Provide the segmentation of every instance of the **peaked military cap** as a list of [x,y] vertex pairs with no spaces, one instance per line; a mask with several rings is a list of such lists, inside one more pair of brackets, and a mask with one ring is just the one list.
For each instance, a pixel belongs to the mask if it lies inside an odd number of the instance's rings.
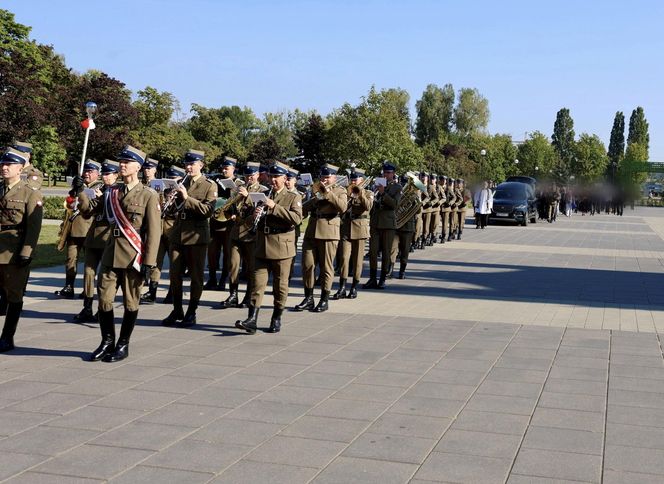
[[117,161],[133,161],[139,163],[142,167],[145,162],[146,158],[146,153],[130,145],[126,145],[117,157]]
[[33,145],[32,144],[28,142],[14,141],[12,145],[13,148],[24,153],[32,153],[33,149]]
[[105,159],[101,166],[101,173],[103,174],[118,173],[119,171],[119,163],[116,161],[108,159]]
[[192,149],[188,150],[184,157],[184,163],[186,164],[190,164],[199,161],[203,162],[205,154],[204,151],[203,151]]
[[28,161],[25,153],[10,147],[7,147],[0,159],[0,163],[11,164],[24,164]]
[[159,161],[155,159],[151,158],[147,158],[143,165],[143,169],[150,168],[157,168],[159,164]]
[[173,178],[184,177],[185,173],[186,173],[184,168],[179,167],[175,166],[171,166],[166,172],[166,176],[169,178]]
[[233,166],[233,167],[237,166],[237,160],[233,158],[229,157],[224,157],[223,162],[222,160],[221,166]]
[[396,166],[393,164],[389,162],[385,161],[382,166],[383,173],[384,172],[392,172],[396,171]]
[[366,173],[365,172],[364,170],[357,168],[356,168],[351,172],[350,177],[350,179],[365,178]]
[[287,176],[287,178],[297,178],[299,174],[299,171],[292,168],[289,168]]
[[259,172],[260,167],[261,167],[260,163],[256,162],[247,162],[245,166],[243,171],[244,175],[251,175],[256,173]]
[[320,176],[324,176],[335,175],[338,171],[338,167],[329,163],[325,163],[327,164],[322,165],[320,171]]
[[83,170],[86,171],[100,171],[101,168],[101,164],[92,159],[88,159],[84,164]]
[[290,167],[287,165],[281,162],[277,161],[269,167],[269,174],[272,175],[287,175],[289,171]]

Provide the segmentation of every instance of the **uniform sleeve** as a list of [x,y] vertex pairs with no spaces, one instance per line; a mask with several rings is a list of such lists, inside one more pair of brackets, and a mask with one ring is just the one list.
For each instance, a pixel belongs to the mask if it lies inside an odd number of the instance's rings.
[[400,184],[395,183],[388,187],[385,191],[382,198],[382,205],[388,208],[396,209],[401,198],[402,191]]
[[361,190],[360,194],[358,198],[358,203],[360,210],[365,211],[370,211],[373,205],[374,196],[372,191],[365,190]]
[[329,202],[340,212],[345,212],[348,206],[348,198],[345,190],[340,188],[341,189],[332,189],[325,192],[324,198]]
[[147,190],[149,194],[146,205],[144,226],[145,230],[143,263],[149,266],[155,266],[157,262],[157,254],[159,246],[162,229],[161,216],[161,212],[159,206],[159,195],[155,192],[151,190]]
[[43,202],[42,195],[40,191],[30,189],[31,193],[27,200],[25,218],[25,237],[19,255],[25,257],[32,257],[33,251],[37,245],[42,225],[43,211]]
[[208,186],[204,198],[199,200],[190,195],[188,197],[185,201],[184,206],[185,210],[197,218],[202,219],[210,218],[214,210],[216,204],[217,192],[215,187],[216,183],[213,183],[206,180]]
[[91,200],[85,192],[81,192],[79,195],[79,203],[78,208],[80,212],[85,218],[89,218],[95,214],[100,212],[104,205],[100,201],[100,197]]
[[290,203],[286,206],[278,204],[271,209],[271,214],[280,219],[287,222],[292,225],[299,225],[302,220],[302,207],[301,196],[298,194],[294,194],[290,199]]

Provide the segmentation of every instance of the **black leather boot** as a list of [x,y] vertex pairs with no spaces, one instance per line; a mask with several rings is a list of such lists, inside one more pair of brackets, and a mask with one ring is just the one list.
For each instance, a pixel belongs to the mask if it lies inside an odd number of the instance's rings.
[[162,302],[164,304],[173,304],[172,293],[170,286],[169,287],[167,293],[165,297]]
[[370,274],[369,279],[363,286],[364,289],[377,289],[376,272],[375,270],[370,270]]
[[357,297],[357,286],[359,282],[354,280],[350,288],[347,298],[352,299],[358,298]]
[[424,248],[424,236],[420,236],[418,241],[417,248],[419,250],[423,250]]
[[228,298],[224,301],[222,301],[218,307],[221,309],[234,308],[238,308],[238,285],[236,282],[235,284],[231,283],[230,286],[230,292]]
[[155,303],[156,299],[156,294],[158,287],[158,281],[150,281],[149,283],[147,292],[142,295],[140,299],[140,304],[146,304],[151,305]]
[[114,314],[112,310],[105,312],[100,310],[98,314],[100,328],[102,340],[99,346],[89,355],[89,361],[97,361],[101,360],[106,356],[112,354],[115,350],[115,335]]
[[75,296],[74,291],[73,285],[73,281],[67,281],[64,287],[60,290],[54,292],[55,295],[62,298],[67,299],[74,299]]
[[384,290],[386,287],[385,280],[386,282],[386,276],[385,274],[381,272],[381,275],[377,285],[377,289]]
[[10,351],[15,348],[13,338],[15,334],[17,326],[23,306],[23,302],[18,303],[7,303],[7,312],[3,329],[0,338],[0,353]]
[[182,298],[181,294],[178,296],[173,295],[173,304],[174,308],[169,315],[162,321],[162,325],[169,327],[174,326],[180,321],[184,320],[184,315],[182,305]]
[[458,231],[457,236],[457,240],[460,240],[461,238],[462,231]]
[[313,289],[309,289],[305,288],[304,290],[305,294],[303,301],[299,304],[293,307],[293,311],[302,312],[300,311],[308,310],[310,311],[314,309]]
[[203,289],[206,290],[216,290],[218,286],[216,275],[216,272],[210,271],[209,273],[209,277],[208,281],[204,284]]
[[408,263],[401,263],[399,272],[398,279],[405,279],[405,272],[407,264]]
[[102,362],[115,362],[123,360],[129,356],[128,347],[131,335],[135,326],[138,313],[138,311],[131,311],[125,310],[119,337],[114,351],[103,357]]
[[347,297],[346,290],[346,279],[341,278],[339,282],[339,288],[337,292],[333,295],[332,294],[331,299],[335,300],[344,299]]
[[442,244],[446,243],[445,242],[445,236],[443,231],[440,236],[440,238],[439,242]]
[[93,300],[92,296],[91,298],[86,297],[84,300],[84,306],[80,313],[73,318],[72,322],[77,324],[88,323],[93,323],[98,321],[92,310]]
[[451,231],[450,230],[447,240],[449,242],[453,240],[453,232]]
[[243,330],[250,334],[255,334],[257,327],[257,321],[259,309],[253,306],[254,305],[249,305],[248,312],[248,317],[244,320],[237,320],[235,324],[236,328]]
[[272,333],[276,333],[280,332],[281,326],[281,317],[284,309],[274,307],[270,323],[270,327],[265,332]]
[[182,321],[178,322],[178,327],[189,327],[194,326],[197,322],[196,315],[196,311],[198,304],[191,304],[191,302]]
[[0,316],[5,316],[7,313],[7,307],[8,303],[7,302],[6,293],[4,289],[0,289]]
[[248,308],[251,303],[251,297],[252,289],[251,284],[247,284],[247,286],[244,297],[237,307],[242,308]]
[[321,296],[319,301],[315,308],[314,307],[313,311],[318,313],[327,311],[329,308],[328,302],[329,298],[329,291],[323,290],[321,290]]

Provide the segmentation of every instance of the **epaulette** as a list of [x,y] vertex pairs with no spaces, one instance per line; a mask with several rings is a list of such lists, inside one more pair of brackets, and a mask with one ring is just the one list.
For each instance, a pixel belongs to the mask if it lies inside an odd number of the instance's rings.
[[146,185],[143,185],[144,189],[148,190],[150,192],[157,194],[158,192],[151,187]]

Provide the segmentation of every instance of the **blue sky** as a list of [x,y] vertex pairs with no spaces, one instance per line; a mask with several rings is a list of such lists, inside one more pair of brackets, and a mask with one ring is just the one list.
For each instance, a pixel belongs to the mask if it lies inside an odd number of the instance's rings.
[[356,104],[374,83],[378,88],[399,87],[410,92],[413,118],[414,104],[428,83],[478,88],[489,101],[491,113],[490,133],[510,133],[516,141],[524,138],[524,133],[539,130],[550,136],[558,108],[569,107],[578,133],[597,133],[607,145],[615,111],[624,111],[627,121],[635,106],[643,106],[650,125],[650,159],[664,162],[664,105],[661,22],[664,17],[664,2],[646,1],[465,1],[294,1],[134,0],[88,1],[2,0],[0,6],[14,12],[18,21],[33,27],[32,36],[40,42],[52,44],[74,70],[99,69],[125,82],[133,92],[148,85],[174,93],[186,112],[192,102],[211,107],[234,104],[251,107],[257,114],[283,109],[316,109],[324,115],[347,101]]

